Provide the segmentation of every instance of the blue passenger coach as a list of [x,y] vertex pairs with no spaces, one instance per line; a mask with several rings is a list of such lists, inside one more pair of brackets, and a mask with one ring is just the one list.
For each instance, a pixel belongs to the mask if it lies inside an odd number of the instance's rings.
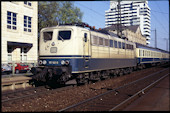
[[136,50],[137,64],[150,64],[161,63],[169,61],[169,53],[166,51],[156,48],[151,47],[136,43]]

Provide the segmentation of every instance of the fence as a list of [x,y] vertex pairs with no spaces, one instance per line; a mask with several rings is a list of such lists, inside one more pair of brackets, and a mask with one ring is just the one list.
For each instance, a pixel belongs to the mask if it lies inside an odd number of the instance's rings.
[[22,73],[23,74],[24,72],[25,75],[32,72],[30,72],[30,71],[32,67],[34,67],[38,66],[38,61],[37,60],[35,61],[17,61],[5,62],[1,62],[1,74],[12,74],[13,75]]

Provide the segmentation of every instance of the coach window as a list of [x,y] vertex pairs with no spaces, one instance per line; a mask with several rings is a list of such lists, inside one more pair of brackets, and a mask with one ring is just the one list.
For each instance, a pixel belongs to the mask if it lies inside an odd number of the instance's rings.
[[133,45],[131,45],[133,51],[134,48]]
[[117,41],[114,41],[114,47],[117,48]]
[[142,56],[142,52],[144,51],[140,50],[139,52],[139,56]]
[[148,51],[149,57],[151,56],[150,51]]

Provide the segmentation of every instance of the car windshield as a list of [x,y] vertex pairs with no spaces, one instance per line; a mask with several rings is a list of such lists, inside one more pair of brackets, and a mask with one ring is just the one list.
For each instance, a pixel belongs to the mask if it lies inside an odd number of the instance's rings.
[[19,65],[23,66],[27,66],[28,65],[22,64]]

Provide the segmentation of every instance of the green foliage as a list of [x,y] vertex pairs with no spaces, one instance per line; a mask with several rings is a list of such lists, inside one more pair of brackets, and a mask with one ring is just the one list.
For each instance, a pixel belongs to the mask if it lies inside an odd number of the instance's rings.
[[39,1],[38,4],[38,23],[39,27],[38,30],[39,32],[42,28],[47,27],[54,26],[58,25],[58,23],[62,24],[66,23],[81,22],[83,14],[80,10],[79,8],[75,7],[73,2],[69,1],[49,1],[43,2],[45,1]]

